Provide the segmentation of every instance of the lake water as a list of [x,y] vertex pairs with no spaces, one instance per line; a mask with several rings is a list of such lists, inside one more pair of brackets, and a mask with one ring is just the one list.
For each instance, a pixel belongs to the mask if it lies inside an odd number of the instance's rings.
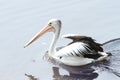
[[[65,0],[13,0],[0,0],[0,52],[0,80],[29,80],[29,78],[24,74],[32,75],[41,80],[91,80],[95,79],[96,80],[119,80],[120,78],[119,77],[115,75],[115,72],[98,69],[93,73],[90,77],[94,75],[95,76],[90,79],[84,79],[84,77],[80,79],[74,79],[71,77],[67,76],[67,78],[60,75],[69,75],[67,71],[63,69],[60,68],[60,74],[57,78],[52,76],[55,74],[53,73],[54,65],[44,60],[43,58],[45,51],[47,51],[51,42],[52,36],[52,34],[47,34],[33,44],[27,48],[23,49],[23,45],[31,38],[46,24],[49,19],[53,18],[57,18],[62,20],[62,28],[61,35],[71,33],[76,33],[78,34],[90,36],[97,40],[97,42],[98,42],[102,43],[111,39],[117,38],[120,37],[120,1],[118,0],[69,0],[71,1]],[[67,44],[71,40],[60,38],[58,44],[56,45],[60,46],[63,46]],[[117,68],[120,68],[118,65]]]

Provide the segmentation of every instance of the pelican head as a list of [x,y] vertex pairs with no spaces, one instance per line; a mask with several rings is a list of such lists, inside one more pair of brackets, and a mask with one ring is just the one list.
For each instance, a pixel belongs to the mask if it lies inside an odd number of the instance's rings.
[[47,25],[50,27],[51,27],[52,30],[49,32],[57,32],[55,31],[60,30],[61,26],[61,21],[57,19],[52,19],[48,21]]
[[25,44],[24,48],[25,48],[35,41],[44,34],[48,32],[52,32],[57,33],[59,34],[61,27],[61,21],[57,19],[52,19],[50,20],[49,20],[46,26],[38,33],[29,41],[27,41],[29,42]]

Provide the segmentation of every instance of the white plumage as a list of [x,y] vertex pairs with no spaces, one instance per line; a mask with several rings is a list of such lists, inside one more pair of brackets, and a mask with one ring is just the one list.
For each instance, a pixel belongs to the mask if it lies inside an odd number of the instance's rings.
[[79,66],[88,64],[96,61],[100,61],[104,59],[108,56],[108,54],[104,52],[103,51],[102,47],[100,47],[100,44],[95,42],[92,38],[84,36],[81,36],[77,34],[68,34],[63,36],[63,37],[72,39],[74,41],[70,43],[66,46],[58,51],[56,49],[56,44],[60,34],[61,26],[61,21],[57,19],[51,19],[43,29],[29,41],[24,47],[26,47],[32,43],[40,37],[47,32],[54,32],[55,36],[54,34],[53,40],[50,47],[48,51],[48,55],[58,61],[66,65],[75,66]]
[[[88,45],[84,43],[80,42],[75,42],[77,43],[74,43],[63,48],[57,52],[56,52],[55,56],[59,56],[57,57],[61,56],[59,57],[68,56],[75,56],[73,57],[78,56],[76,57],[80,56],[83,57],[83,53],[89,54],[91,50],[87,47]],[[90,51],[87,50],[88,48],[89,50]],[[87,49],[86,50],[86,48],[87,48]]]

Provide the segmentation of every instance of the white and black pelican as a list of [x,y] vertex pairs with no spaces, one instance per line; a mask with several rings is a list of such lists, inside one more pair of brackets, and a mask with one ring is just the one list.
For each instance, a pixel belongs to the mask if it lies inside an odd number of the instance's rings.
[[71,34],[63,36],[66,38],[69,38],[73,40],[74,41],[70,43],[66,46],[58,51],[56,49],[56,44],[58,40],[60,34],[61,26],[62,25],[60,20],[56,19],[51,19],[44,28],[29,41],[24,47],[26,47],[32,43],[40,37],[47,32],[53,32],[54,34],[54,36],[50,47],[48,51],[49,58],[50,57],[51,57],[60,62],[66,65],[73,66],[80,66],[88,64],[93,62],[100,61],[106,59],[107,56],[108,58],[108,54],[104,52],[103,53],[103,49],[100,44],[95,42],[91,37],[77,35]]

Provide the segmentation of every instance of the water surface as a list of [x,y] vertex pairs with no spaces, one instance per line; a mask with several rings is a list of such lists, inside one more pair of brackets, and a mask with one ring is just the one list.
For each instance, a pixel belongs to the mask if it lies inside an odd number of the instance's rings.
[[[28,80],[28,77],[24,75],[27,74],[33,75],[41,80],[53,80],[53,74],[54,76],[53,69],[53,64],[47,62],[47,61],[43,60],[43,56],[45,52],[49,47],[50,43],[50,39],[52,38],[52,34],[47,34],[26,49],[23,48],[23,45],[32,37],[46,24],[49,19],[53,18],[57,18],[62,20],[62,28],[61,35],[69,33],[77,33],[82,35],[86,35],[90,36],[94,38],[99,42],[102,43],[108,40],[115,38],[120,37],[120,22],[120,9],[119,0],[110,0],[112,1],[106,0],[73,0],[69,1],[65,0],[64,1],[58,0],[34,0],[36,1],[30,0],[22,0],[18,1],[12,0],[0,0],[0,28],[1,26],[0,33],[0,64],[0,80]],[[108,71],[100,71],[98,70],[97,74],[100,73],[99,75],[94,78],[94,79],[99,80],[119,80],[120,78],[112,73]],[[70,41],[65,39],[60,38],[59,43],[58,41],[58,46],[62,46],[67,44]],[[70,74],[66,71],[60,68],[60,71],[61,75],[68,75]]]

